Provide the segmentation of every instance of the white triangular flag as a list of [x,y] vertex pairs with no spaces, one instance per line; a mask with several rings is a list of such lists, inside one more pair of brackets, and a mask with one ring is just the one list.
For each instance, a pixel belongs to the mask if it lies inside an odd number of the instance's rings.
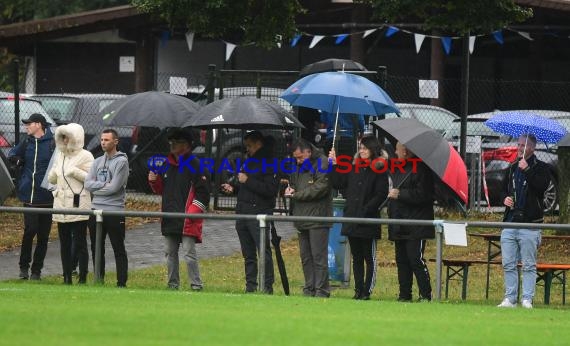
[[416,49],[416,53],[419,53],[420,50],[423,42],[425,38],[425,35],[421,34],[419,34],[415,33],[414,36]]
[[226,60],[227,62],[230,58],[233,52],[236,47],[236,45],[228,42],[225,42],[226,46]]
[[189,51],[192,51],[194,36],[195,33],[190,31],[187,31],[185,35],[186,40]]
[[476,38],[476,36],[469,36],[469,50],[470,54],[472,54],[474,50],[474,46]]
[[365,38],[377,30],[378,30],[377,28],[375,29],[370,29],[365,31],[363,35],[363,38]]
[[317,45],[319,41],[323,39],[326,36],[322,35],[315,35],[312,40],[310,44],[309,49],[310,49]]
[[528,32],[519,32],[517,33],[528,40],[532,41],[534,40],[530,35]]

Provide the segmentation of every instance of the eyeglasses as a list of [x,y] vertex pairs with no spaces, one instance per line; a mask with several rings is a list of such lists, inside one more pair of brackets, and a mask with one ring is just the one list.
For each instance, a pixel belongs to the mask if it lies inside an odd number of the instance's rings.
[[185,140],[169,140],[169,145],[182,144],[187,143],[187,141]]

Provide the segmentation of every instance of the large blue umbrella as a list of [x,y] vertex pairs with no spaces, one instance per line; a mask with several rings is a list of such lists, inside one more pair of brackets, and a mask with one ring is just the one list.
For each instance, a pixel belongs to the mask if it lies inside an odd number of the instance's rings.
[[280,97],[284,99],[294,106],[300,106],[317,109],[333,113],[346,113],[372,115],[372,116],[390,113],[399,113],[399,110],[392,100],[385,91],[376,84],[365,78],[357,75],[343,72],[324,72],[309,75],[297,81],[287,88]]
[[537,140],[547,143],[558,143],[568,132],[564,126],[555,120],[544,117],[531,112],[523,111],[507,111],[498,113],[485,122],[488,127],[497,132],[509,135],[513,137],[518,137],[524,134],[533,134]]

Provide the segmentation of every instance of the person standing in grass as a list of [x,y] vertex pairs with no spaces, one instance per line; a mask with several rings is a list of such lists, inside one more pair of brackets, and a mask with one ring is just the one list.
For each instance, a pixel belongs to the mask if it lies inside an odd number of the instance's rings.
[[[57,187],[53,192],[55,209],[91,209],[91,195],[84,187],[84,181],[94,160],[93,155],[83,148],[84,142],[84,130],[81,125],[74,123],[69,124],[60,126],[56,129],[55,138],[57,150],[55,160],[48,174],[48,181]],[[88,270],[88,255],[86,235],[89,215],[77,215],[55,214],[52,219],[58,223],[58,228],[63,275],[65,284],[72,284],[72,272],[74,268],[74,254],[77,258],[79,265],[79,284],[85,284]]]
[[[42,181],[46,175],[50,159],[55,148],[53,136],[48,123],[43,115],[34,112],[28,119],[22,120],[28,136],[16,146],[9,151],[8,160],[22,170],[18,183],[17,195],[24,207],[41,208],[53,208],[53,194],[41,186]],[[19,263],[20,271],[19,278],[25,280],[41,280],[41,274],[47,250],[52,221],[52,214],[46,214],[24,213],[24,230],[22,238],[21,250]],[[36,245],[32,260],[33,238],[36,238]],[[31,277],[30,274],[30,261],[31,263]]]
[[[162,195],[162,212],[174,212],[192,214],[200,214],[205,212],[209,204],[210,190],[210,174],[201,170],[199,159],[193,158],[189,163],[193,168],[181,166],[181,161],[188,161],[191,155],[192,133],[177,128],[167,136],[170,146],[170,153],[167,158],[167,169],[162,172],[149,171],[148,180],[150,186],[154,193]],[[179,249],[181,243],[184,250],[184,259],[186,263],[190,287],[194,291],[202,290],[203,284],[200,275],[196,244],[202,242],[202,229],[203,219],[161,218],[161,232],[164,237],[168,276],[168,289],[178,289],[180,284],[179,269]]]
[[[433,204],[434,198],[434,190],[433,173],[424,163],[418,162],[413,153],[409,150],[399,141],[396,145],[396,156],[405,162],[403,170],[398,169],[394,170],[393,180],[395,187],[390,188],[388,194],[388,209],[389,217],[395,219],[405,219],[434,220]],[[424,257],[426,240],[435,238],[435,226],[422,226],[398,225],[390,224],[389,229],[389,239],[394,242],[399,285],[399,294],[398,301],[407,302],[412,301],[412,290],[413,276],[415,276],[419,291],[418,301],[431,301],[432,291],[429,272]]]
[[[543,200],[544,194],[550,183],[550,177],[547,165],[543,162],[537,159],[534,153],[536,145],[536,137],[530,133],[519,137],[518,142],[518,160],[512,164],[507,172],[504,190],[505,197],[504,201],[505,209],[504,222],[543,223],[544,204]],[[531,308],[535,291],[536,281],[536,267],[538,247],[541,241],[541,229],[522,229],[504,228],[501,233],[501,252],[504,275],[505,294],[503,300],[497,307],[504,308],[517,307],[519,281],[517,264],[520,259],[522,265],[522,300],[521,304],[523,308]]]
[[[388,179],[386,170],[382,173],[376,172],[383,169],[388,155],[382,148],[377,138],[373,136],[366,136],[361,139],[358,152],[349,173],[340,173],[334,168],[330,174],[333,188],[344,190],[344,195],[346,200],[343,213],[343,217],[379,218],[379,206],[386,199],[388,191]],[[342,225],[341,235],[348,237],[351,252],[353,259],[353,269],[355,292],[353,299],[362,300],[369,300],[375,284],[376,270],[377,266],[376,257],[376,242],[381,236],[381,230],[379,225],[346,223]],[[337,166],[337,156],[334,148],[328,153],[333,165]],[[381,157],[385,160],[377,160]]]
[[[92,193],[92,209],[101,210],[124,211],[126,198],[126,186],[129,174],[129,168],[127,155],[117,150],[119,139],[117,132],[112,129],[104,129],[99,140],[104,154],[95,160],[85,180],[85,188]],[[125,216],[104,216],[102,230],[100,276],[103,280],[105,274],[104,247],[104,240],[108,233],[115,257],[117,276],[117,287],[126,287],[128,276],[128,260],[125,245]],[[93,263],[95,263],[96,243],[96,216],[91,216],[89,223]]]
[[[272,215],[274,210],[279,184],[278,174],[271,165],[264,166],[264,162],[273,162],[273,148],[268,144],[270,140],[264,137],[261,132],[255,130],[247,133],[244,137],[244,145],[248,154],[249,163],[240,169],[234,180],[229,183],[224,183],[221,187],[224,192],[229,194],[237,191],[236,214],[259,214]],[[236,229],[240,243],[244,263],[246,286],[245,293],[255,292],[258,287],[258,260],[257,255],[258,251],[265,251],[265,274],[263,292],[267,294],[273,294],[274,270],[270,242],[266,241],[265,250],[260,250],[260,237],[261,229],[257,220],[236,220]],[[265,230],[265,238],[269,241],[269,226]]]
[[[290,174],[290,186],[285,189],[285,196],[291,197],[292,211],[292,216],[332,216],[332,193],[330,181],[327,173],[328,169],[328,158],[319,150],[305,139],[299,139],[293,145],[293,157],[296,161],[297,167],[294,172]],[[328,298],[330,293],[328,266],[328,251],[329,225],[325,223],[298,221],[294,223],[298,231],[300,254],[305,281],[302,294],[309,296]]]

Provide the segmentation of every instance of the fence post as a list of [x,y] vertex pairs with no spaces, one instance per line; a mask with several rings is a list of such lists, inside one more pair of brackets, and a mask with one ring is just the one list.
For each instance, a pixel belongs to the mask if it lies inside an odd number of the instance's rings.
[[19,95],[20,91],[19,82],[19,60],[14,58],[13,63],[13,78],[14,108],[15,119],[14,126],[14,143],[17,145],[20,141],[20,116],[19,99],[20,99]]
[[94,273],[94,279],[95,283],[103,283],[103,279],[101,273],[102,251],[101,247],[103,243],[102,234],[103,210],[93,210],[94,214],[96,217],[96,235]]
[[434,220],[433,222],[435,227],[436,247],[436,300],[441,302],[442,288],[442,263],[443,241],[443,220]]
[[260,233],[260,240],[258,260],[258,291],[262,292],[265,288],[265,251],[267,239],[266,238],[266,232],[267,226],[266,219],[266,215],[257,215],[257,220],[259,221]]

